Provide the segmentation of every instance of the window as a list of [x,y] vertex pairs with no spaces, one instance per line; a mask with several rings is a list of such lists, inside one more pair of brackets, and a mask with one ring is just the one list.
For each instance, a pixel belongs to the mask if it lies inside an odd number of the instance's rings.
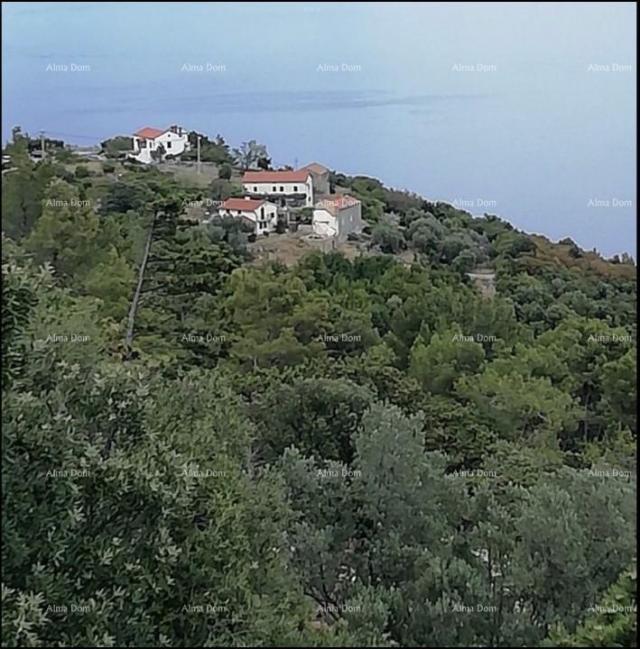
[[167,141],[166,145],[168,149],[170,149],[172,145],[171,141]]
[[280,192],[284,192],[284,187],[282,186],[280,186]]
[[253,190],[255,194],[256,192],[257,194],[258,189],[257,186],[254,186]]
[[298,189],[298,187],[297,186],[293,186],[293,192],[296,193],[297,193]]
[[273,186],[272,189],[273,192],[276,192],[277,189],[276,186]]
[[264,219],[265,214],[264,211],[264,207],[263,205],[260,209],[260,214],[262,219]]

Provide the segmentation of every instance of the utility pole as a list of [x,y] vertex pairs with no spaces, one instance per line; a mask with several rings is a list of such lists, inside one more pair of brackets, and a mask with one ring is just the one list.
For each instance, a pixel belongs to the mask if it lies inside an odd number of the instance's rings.
[[201,163],[200,159],[201,145],[200,147],[201,140],[201,136],[197,134],[197,174],[201,174]]
[[43,130],[41,130],[40,133],[41,153],[41,159],[44,160],[45,154],[45,134]]

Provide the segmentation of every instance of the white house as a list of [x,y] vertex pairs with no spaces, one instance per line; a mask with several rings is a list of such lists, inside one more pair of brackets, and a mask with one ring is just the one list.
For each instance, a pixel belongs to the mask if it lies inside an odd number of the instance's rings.
[[157,159],[164,159],[167,155],[175,156],[179,155],[186,150],[190,150],[190,145],[187,131],[181,127],[174,125],[164,130],[148,127],[142,128],[133,135],[133,150],[128,156],[143,163],[148,164]]
[[271,232],[275,230],[278,222],[277,206],[265,200],[257,200],[246,197],[244,198],[229,198],[222,203],[219,208],[219,215],[243,219],[245,221],[254,225],[254,230],[256,234],[263,234],[266,232]]
[[311,172],[307,169],[303,169],[296,171],[248,171],[244,174],[242,182],[245,193],[255,196],[263,196],[278,200],[281,206],[298,203],[307,207],[312,207],[314,200],[314,190]]
[[314,233],[327,237],[334,237],[339,241],[345,241],[350,233],[361,233],[363,225],[361,214],[361,202],[353,197],[345,194],[327,196],[317,203],[313,211],[312,224]]

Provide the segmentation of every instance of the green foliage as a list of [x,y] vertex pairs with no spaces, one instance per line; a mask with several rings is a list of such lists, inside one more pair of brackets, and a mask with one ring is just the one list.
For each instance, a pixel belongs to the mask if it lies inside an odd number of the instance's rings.
[[232,172],[232,168],[230,164],[226,163],[225,163],[220,167],[219,172],[219,177],[220,179],[229,180],[231,179]]
[[[388,188],[375,179],[332,174],[331,182],[358,196],[373,227],[373,249],[351,260],[338,253],[310,253],[293,266],[252,261],[242,221],[221,218],[198,224],[182,207],[202,198],[221,200],[242,190],[230,180],[230,152],[222,139],[201,142],[203,152],[220,166],[221,175],[206,192],[180,184],[152,167],[118,162],[118,175],[72,175],[59,163],[31,164],[28,137],[17,131],[7,149],[14,169],[5,175],[8,194],[3,197],[3,646],[634,646],[635,532],[636,353],[635,282],[628,263],[609,263],[567,241],[556,244],[519,232],[493,215],[477,218],[454,207]],[[484,298],[463,274],[489,264],[496,272],[496,296]],[[394,257],[408,247],[412,265]],[[265,151],[254,164],[269,165]]]
[[401,231],[396,227],[389,223],[379,223],[372,229],[372,242],[379,247],[382,252],[390,254],[394,254],[400,252],[404,247],[404,240]]
[[200,138],[200,158],[202,162],[208,162],[220,165],[230,164],[233,160],[229,147],[223,138],[219,134],[212,140],[207,136],[192,130],[188,135],[188,140],[191,146],[190,150],[183,152],[180,157],[184,161],[196,160],[197,154],[198,138]]
[[31,163],[25,150],[13,148],[10,153],[15,170],[3,175],[2,208],[2,228],[4,234],[14,239],[19,240],[29,235],[36,224],[42,213],[42,204],[47,186],[53,175],[52,166],[41,163],[34,167]]
[[472,404],[490,426],[506,439],[517,440],[522,443],[539,443],[553,447],[557,445],[560,433],[566,429],[573,430],[577,413],[575,405],[570,396],[555,388],[547,377],[527,377],[515,372],[503,375],[489,366],[481,375],[459,378],[456,387],[458,394]]
[[27,249],[34,254],[35,260],[41,263],[47,261],[51,263],[56,273],[63,278],[69,278],[79,273],[85,272],[94,261],[95,245],[99,224],[98,218],[90,206],[86,205],[75,188],[62,181],[56,180],[50,186],[43,203],[42,215],[25,244]]
[[277,385],[263,395],[255,406],[255,420],[259,422],[260,438],[265,447],[264,456],[272,461],[278,458],[286,448],[294,446],[308,455],[349,463],[352,458],[351,436],[356,429],[364,412],[373,398],[369,391],[347,380],[309,379],[290,385]]
[[129,182],[120,180],[110,185],[102,204],[102,209],[104,213],[113,212],[125,213],[129,211],[138,211],[146,209],[153,196],[152,192],[148,186],[138,181]]
[[242,196],[242,187],[226,179],[221,176],[221,177],[212,181],[209,186],[209,195],[212,201],[223,201],[231,197],[238,197]]
[[268,161],[268,156],[266,146],[258,143],[254,139],[243,143],[239,148],[233,150],[233,155],[235,163],[243,170],[252,169],[258,167],[265,168],[264,161]]
[[479,370],[485,357],[484,351],[481,345],[473,340],[469,340],[462,333],[451,330],[433,334],[427,345],[421,338],[417,338],[411,351],[409,375],[415,377],[425,390],[434,394],[448,393],[457,379],[467,374],[473,374]]
[[606,592],[599,603],[591,608],[585,619],[574,633],[569,633],[561,626],[553,630],[549,639],[542,646],[569,647],[637,647],[637,579],[635,567],[622,573],[618,579]]
[[128,136],[116,136],[106,140],[101,143],[101,151],[109,158],[115,158],[119,159],[124,157],[127,152],[133,151],[133,138]]

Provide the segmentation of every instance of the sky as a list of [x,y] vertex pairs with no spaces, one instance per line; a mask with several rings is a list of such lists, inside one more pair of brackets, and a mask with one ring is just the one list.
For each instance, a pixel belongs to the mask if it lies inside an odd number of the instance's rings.
[[92,144],[113,135],[132,132],[145,125],[164,127],[174,123],[212,135],[220,133],[233,145],[252,138],[266,144],[275,164],[303,164],[315,160],[340,171],[373,175],[391,186],[413,190],[429,198],[452,202],[475,214],[493,212],[526,230],[558,239],[569,235],[585,248],[595,247],[606,255],[627,251],[635,255],[636,201],[636,8],[631,3],[133,3],[3,3],[2,141],[17,123],[30,133],[41,131],[77,144]]

